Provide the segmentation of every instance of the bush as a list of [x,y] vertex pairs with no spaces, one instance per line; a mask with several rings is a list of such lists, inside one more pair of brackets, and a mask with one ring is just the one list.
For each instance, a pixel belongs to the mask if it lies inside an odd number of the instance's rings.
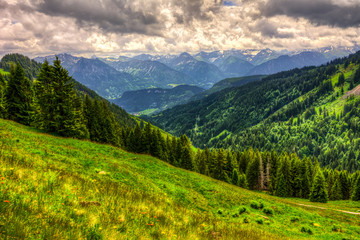
[[290,221],[293,222],[298,222],[299,220],[299,218],[295,216],[291,217]]
[[341,232],[341,228],[342,227],[335,225],[332,226],[332,231],[335,232]]
[[255,209],[262,209],[264,206],[262,202],[258,203],[260,202],[255,201],[251,201],[250,206]]
[[310,230],[312,229],[304,226],[301,227],[301,232],[310,234],[311,236],[313,234],[312,230]]
[[243,220],[244,223],[249,223],[250,222],[248,218],[246,216]]
[[240,215],[248,211],[247,210],[244,206],[239,208],[239,213]]
[[263,224],[263,219],[262,218],[258,218],[257,220],[256,218],[256,222],[259,224]]
[[220,209],[216,212],[220,215],[224,214],[223,213],[221,209]]
[[274,210],[270,208],[265,208],[264,207],[263,212],[268,215],[273,215],[274,214]]

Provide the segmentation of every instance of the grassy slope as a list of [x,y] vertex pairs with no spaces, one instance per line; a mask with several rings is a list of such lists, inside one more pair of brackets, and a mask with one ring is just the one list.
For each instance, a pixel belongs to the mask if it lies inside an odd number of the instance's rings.
[[[284,239],[288,238],[339,239],[348,238],[355,239],[360,237],[360,216],[337,212],[297,206],[295,203],[310,204],[305,200],[283,199],[249,191],[211,179],[201,175],[173,167],[149,156],[131,154],[111,146],[82,141],[51,136],[13,122],[0,120],[0,238],[7,236],[19,239],[29,238],[34,239],[84,239],[100,235],[106,239],[215,239],[221,236],[225,239]],[[320,206],[353,210],[360,207],[360,202],[333,202]],[[249,204],[253,200],[263,203],[266,207],[274,210],[273,216],[267,215],[261,210],[252,209]],[[299,231],[302,226],[312,229],[313,235]],[[243,205],[249,210],[241,215],[237,214]],[[334,225],[338,226],[341,232],[331,231]],[[300,221],[290,222],[291,217],[297,217]],[[250,223],[244,223],[245,217]]]

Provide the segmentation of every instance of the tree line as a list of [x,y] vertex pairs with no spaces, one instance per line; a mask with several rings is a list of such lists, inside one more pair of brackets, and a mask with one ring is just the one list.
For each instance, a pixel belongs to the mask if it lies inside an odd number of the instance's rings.
[[175,166],[200,173],[244,188],[267,191],[271,194],[283,197],[291,197],[308,198],[313,201],[324,202],[331,200],[347,199],[360,200],[360,171],[352,173],[324,168],[322,169],[316,158],[310,159],[309,157],[301,159],[295,154],[283,153],[279,155],[275,152],[262,152],[250,148],[241,152],[218,149],[193,150],[190,140],[187,136],[183,135],[178,138],[169,135],[154,127],[150,123],[138,122],[135,127],[120,124],[106,102],[86,95],[82,98],[74,88],[74,83],[68,73],[61,65],[60,59],[56,59],[52,65],[45,61],[36,79],[32,82],[25,76],[24,71],[19,63],[11,68],[10,73],[6,79],[0,75],[0,117],[10,119],[26,125],[30,125],[61,136],[86,139],[102,143],[108,143],[132,152],[152,155]]

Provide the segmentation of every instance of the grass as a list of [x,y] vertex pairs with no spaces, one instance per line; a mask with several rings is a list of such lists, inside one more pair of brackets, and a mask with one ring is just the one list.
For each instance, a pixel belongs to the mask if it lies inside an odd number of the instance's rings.
[[[263,193],[249,191],[191,172],[176,168],[149,156],[132,154],[111,146],[72,139],[60,138],[13,122],[0,119],[0,239],[221,239],[360,239],[360,216],[333,211],[304,207],[296,204],[310,204],[307,200],[277,198]],[[337,201],[326,204],[315,204],[331,208],[338,208],[355,211],[359,206],[359,202]],[[260,207],[253,208],[254,203]]]

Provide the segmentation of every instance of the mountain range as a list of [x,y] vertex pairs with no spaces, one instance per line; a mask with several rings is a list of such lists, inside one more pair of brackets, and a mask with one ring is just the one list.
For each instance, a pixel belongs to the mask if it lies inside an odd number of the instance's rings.
[[[258,50],[231,50],[225,51],[203,52],[192,55],[186,52],[179,55],[152,55],[144,54],[132,57],[121,56],[117,58],[98,58],[94,57],[90,59],[73,56],[69,54],[57,54],[63,65],[76,80],[95,91],[102,96],[110,100],[120,98],[125,91],[129,91],[152,88],[168,88],[183,84],[196,86],[207,89],[211,88],[214,84],[225,78],[229,78],[253,75],[267,75],[282,71],[313,65],[318,66],[327,62],[337,57],[342,57],[355,51],[359,47],[349,48],[342,47],[338,48],[328,48],[299,52],[277,51],[268,49]],[[44,57],[38,57],[33,60],[38,62],[42,62],[46,59],[51,62],[55,59],[55,55]]]

